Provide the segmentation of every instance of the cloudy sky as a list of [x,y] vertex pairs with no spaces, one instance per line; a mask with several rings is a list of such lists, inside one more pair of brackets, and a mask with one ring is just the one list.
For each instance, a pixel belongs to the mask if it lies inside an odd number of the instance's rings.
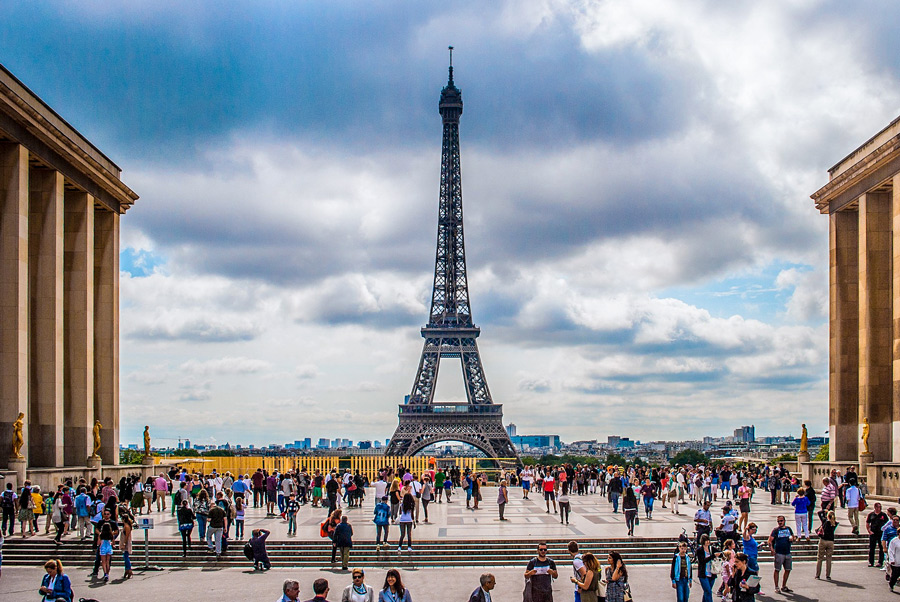
[[[195,442],[270,443],[310,437],[389,438],[396,425],[396,410],[411,387],[420,353],[433,273],[441,134],[437,103],[447,76],[447,45],[454,45],[455,79],[466,103],[460,126],[470,292],[486,374],[494,398],[521,433],[559,433],[565,441],[621,434],[644,440],[722,435],[751,422],[759,435],[797,433],[803,421],[814,435],[827,429],[827,222],[808,196],[826,182],[827,169],[900,114],[899,7],[895,2],[541,1],[501,2],[228,2],[10,2],[0,29],[0,61],[124,169],[123,180],[142,197],[122,220],[121,367],[122,441],[137,441],[145,423],[160,444],[185,436]],[[460,366],[445,360],[437,391],[444,401],[464,398]]]

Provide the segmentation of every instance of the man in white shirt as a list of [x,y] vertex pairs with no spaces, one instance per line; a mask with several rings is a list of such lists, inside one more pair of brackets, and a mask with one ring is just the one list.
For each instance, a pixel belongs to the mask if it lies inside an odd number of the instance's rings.
[[387,490],[388,484],[385,480],[384,475],[379,475],[379,479],[375,481],[373,485],[375,490],[375,495],[374,497],[376,506],[386,494]]
[[890,576],[889,585],[892,592],[894,591],[894,587],[900,577],[900,537],[894,537],[888,546],[888,559],[891,572]]
[[848,484],[845,494],[846,505],[848,510],[848,518],[852,528],[852,533],[859,536],[859,510],[860,492],[855,480],[851,480]]
[[711,534],[712,519],[709,500],[704,500],[702,508],[697,510],[694,520],[697,532],[697,544],[702,534]]

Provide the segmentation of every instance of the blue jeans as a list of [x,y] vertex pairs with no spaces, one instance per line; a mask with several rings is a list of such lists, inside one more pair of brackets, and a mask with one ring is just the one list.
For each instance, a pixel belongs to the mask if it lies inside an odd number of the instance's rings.
[[619,500],[619,498],[620,494],[618,493],[612,492],[614,493],[610,493],[610,497],[613,507],[613,512],[618,512]]
[[296,512],[291,512],[287,513],[288,525],[288,533],[291,534],[291,533],[296,534]]
[[[380,545],[382,542],[386,544],[388,543],[388,533],[389,525],[376,525],[376,545]],[[383,540],[382,537],[382,532],[383,534]]]
[[576,587],[576,589],[574,593],[574,602],[581,602],[581,597],[580,592]]
[[196,516],[198,524],[199,534],[200,539],[204,541],[206,534],[207,516],[205,515],[197,514]]
[[127,572],[132,570],[132,566],[130,558],[130,554],[126,551],[124,552],[123,553],[123,558],[124,568]]
[[654,498],[651,496],[644,496],[643,499],[645,508],[645,512],[649,514],[653,509]]
[[277,496],[277,504],[279,509],[279,513],[284,514],[285,512],[285,498],[283,492],[279,492]]
[[716,577],[714,576],[709,577],[701,576],[699,578],[700,585],[703,590],[703,595],[702,602],[713,602],[713,595],[712,590]]
[[676,598],[677,602],[688,602],[690,594],[690,579],[685,578],[676,581]]

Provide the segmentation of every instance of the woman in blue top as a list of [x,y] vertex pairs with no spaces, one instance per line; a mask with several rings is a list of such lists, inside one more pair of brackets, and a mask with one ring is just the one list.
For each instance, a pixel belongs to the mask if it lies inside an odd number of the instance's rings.
[[378,602],[412,602],[411,596],[408,590],[403,585],[399,571],[396,569],[389,569],[386,576],[383,588],[379,594]]
[[805,489],[801,487],[797,490],[795,498],[791,503],[795,510],[795,520],[798,539],[805,535],[807,541],[810,541],[808,517],[809,499],[806,495]]
[[758,530],[758,526],[754,523],[750,522],[744,532],[742,541],[743,549],[743,553],[747,555],[749,568],[755,572],[759,572],[758,557],[758,543],[754,537]]
[[42,596],[42,601],[47,602],[72,602],[73,598],[73,593],[70,580],[68,576],[64,574],[62,563],[57,559],[51,559],[46,562],[44,566],[47,574],[43,576],[39,592]]

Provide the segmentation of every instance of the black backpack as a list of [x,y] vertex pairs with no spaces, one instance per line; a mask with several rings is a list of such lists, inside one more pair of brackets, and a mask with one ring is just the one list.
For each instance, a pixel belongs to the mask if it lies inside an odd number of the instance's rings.
[[254,561],[254,557],[253,548],[249,542],[244,545],[243,550],[244,555],[249,561]]
[[10,490],[5,490],[0,498],[0,506],[4,509],[14,509],[15,506],[13,497],[14,493]]

